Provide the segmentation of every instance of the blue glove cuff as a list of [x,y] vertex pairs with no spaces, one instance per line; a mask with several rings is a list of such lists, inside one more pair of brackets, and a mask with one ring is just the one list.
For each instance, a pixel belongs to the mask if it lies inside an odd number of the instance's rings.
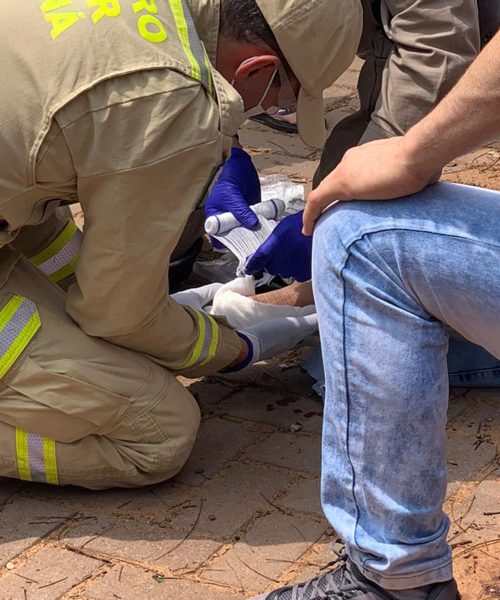
[[220,371],[222,373],[234,373],[242,370],[252,363],[254,355],[253,345],[248,337],[244,334],[236,330],[236,334],[245,341],[248,347],[248,354],[246,358],[241,362],[231,368],[226,368]]
[[246,151],[241,148],[234,146],[233,145],[231,152],[231,159],[235,158],[236,159],[240,158],[248,160],[252,161],[250,156]]

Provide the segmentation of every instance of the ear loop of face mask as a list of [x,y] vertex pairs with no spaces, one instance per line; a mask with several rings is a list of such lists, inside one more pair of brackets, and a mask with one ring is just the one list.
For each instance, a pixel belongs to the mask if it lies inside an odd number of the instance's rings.
[[[244,112],[244,118],[248,119],[266,112],[266,110],[262,107],[262,103],[265,99],[272,85],[276,75],[279,69],[275,69],[272,74],[270,78],[267,86],[261,98],[258,103],[258,104]],[[234,86],[235,81],[234,77],[230,84]]]
[[296,112],[297,102],[297,98],[288,77],[284,66],[280,63],[279,70],[279,78],[280,88],[278,96],[278,104],[270,107],[266,110],[266,113],[272,116],[281,111],[285,111],[287,113],[291,113]]

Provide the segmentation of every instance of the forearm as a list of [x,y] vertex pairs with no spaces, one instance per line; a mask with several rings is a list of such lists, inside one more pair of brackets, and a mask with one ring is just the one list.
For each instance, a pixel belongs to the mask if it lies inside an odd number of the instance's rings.
[[495,37],[483,51],[454,88],[430,114],[411,129],[403,139],[408,154],[412,156],[416,168],[423,172],[430,171],[443,166],[452,159],[484,143],[500,133],[500,32]]
[[314,304],[314,300],[311,281],[305,282],[294,282],[293,284],[280,289],[257,295],[252,297],[253,300],[267,304],[292,306],[299,307],[304,307]]

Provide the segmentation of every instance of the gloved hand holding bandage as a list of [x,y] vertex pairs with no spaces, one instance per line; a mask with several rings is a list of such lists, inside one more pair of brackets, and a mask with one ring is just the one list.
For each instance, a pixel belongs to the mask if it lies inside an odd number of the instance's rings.
[[258,225],[257,215],[248,207],[261,201],[261,190],[259,178],[250,156],[242,148],[233,147],[231,155],[224,165],[218,179],[213,188],[205,205],[205,214],[207,218],[221,213],[230,212],[242,226],[250,229]]
[[[235,216],[230,212],[226,212],[208,217],[205,222],[205,232],[213,236],[223,234],[236,228],[242,225]],[[285,209],[285,202],[279,198],[275,198],[252,205],[250,209],[257,214],[269,220],[274,220],[282,214]]]
[[301,231],[302,225],[303,211],[286,217],[277,225],[269,236],[248,260],[243,271],[246,274],[254,274],[264,269],[272,274],[287,278],[291,277],[298,281],[308,281],[311,277],[312,251],[312,237],[304,236]]

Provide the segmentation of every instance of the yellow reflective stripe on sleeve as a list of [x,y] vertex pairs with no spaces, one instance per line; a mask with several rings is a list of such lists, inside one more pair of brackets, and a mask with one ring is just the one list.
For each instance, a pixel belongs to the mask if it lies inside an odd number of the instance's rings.
[[4,329],[19,308],[21,306],[25,299],[23,296],[18,295],[14,295],[0,311],[0,332]]
[[203,45],[200,40],[190,12],[184,0],[169,0],[169,3],[181,44],[191,66],[191,73],[193,78],[199,81],[210,91],[212,86],[211,71],[206,52]]
[[57,254],[73,236],[77,229],[76,224],[70,220],[62,231],[52,243],[43,250],[34,256],[29,259],[34,265],[39,266]]
[[36,255],[30,258],[30,262],[36,266],[53,281],[57,283],[72,274],[79,257],[79,252],[83,235],[71,219],[63,230],[49,246]]
[[4,376],[29,343],[41,325],[38,312],[34,303],[27,299],[21,296],[13,296],[6,305],[0,312],[0,378]]
[[30,481],[35,481],[57,485],[59,485],[59,480],[57,468],[56,449],[56,443],[53,439],[47,438],[39,434],[30,433],[18,428],[16,431],[16,448],[18,471],[20,479]]
[[198,339],[187,362],[175,369],[179,371],[202,366],[211,361],[216,355],[219,339],[219,329],[215,320],[209,315],[201,311],[190,309],[196,314],[198,329]]
[[209,342],[207,348],[206,357],[200,365],[200,367],[211,361],[215,357],[219,340],[219,329],[216,322],[211,316],[207,315],[209,323],[211,328],[211,332],[210,336],[206,336]]
[[20,429],[16,429],[16,449],[18,469],[19,476],[21,480],[31,481],[31,474],[29,466],[29,459],[28,442],[27,433]]
[[173,15],[177,31],[184,51],[191,65],[192,73],[192,77],[200,81],[201,81],[201,71],[198,63],[190,47],[188,27],[184,12],[183,4],[181,0],[169,0],[169,4]]
[[56,449],[56,445],[55,440],[47,438],[43,438],[43,449],[45,468],[46,482],[50,484],[57,485],[59,484],[58,473],[57,468]]

